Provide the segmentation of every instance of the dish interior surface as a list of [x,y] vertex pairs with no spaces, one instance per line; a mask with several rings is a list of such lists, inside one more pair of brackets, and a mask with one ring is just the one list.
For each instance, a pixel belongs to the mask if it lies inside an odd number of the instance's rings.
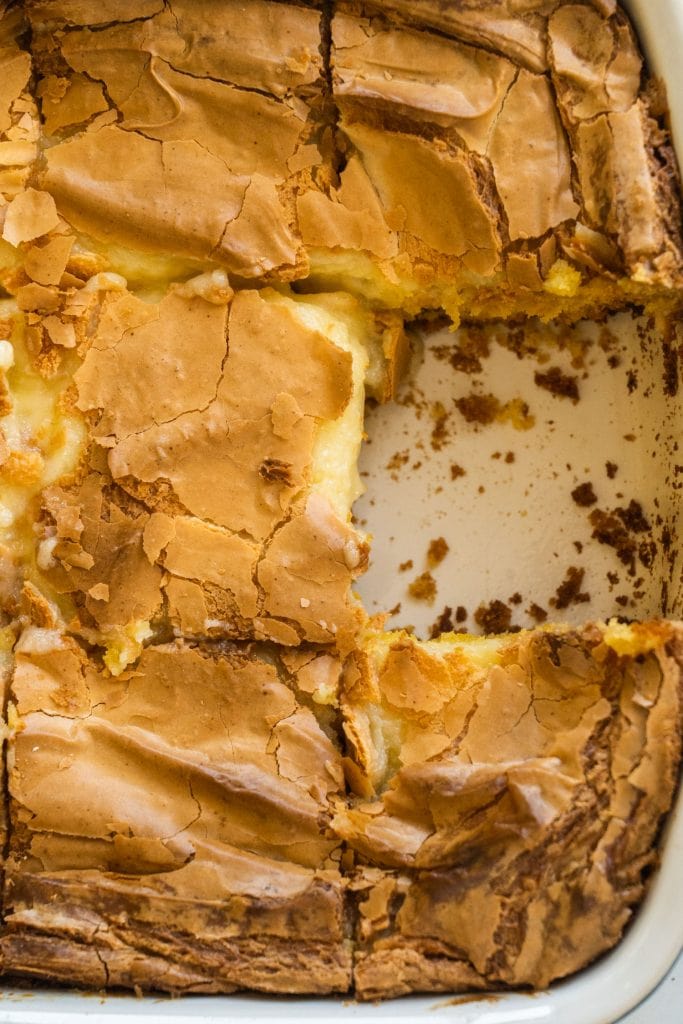
[[[370,568],[357,587],[370,611],[400,607],[389,620],[390,627],[413,625],[420,636],[428,636],[447,606],[456,629],[482,632],[487,616],[498,615],[503,625],[530,627],[544,620],[578,622],[622,613],[630,617],[680,616],[682,599],[678,550],[676,447],[683,421],[667,370],[668,355],[655,326],[624,312],[599,325],[584,322],[572,328],[546,326],[445,329],[426,336],[396,403],[369,409],[365,420],[368,439],[361,456],[361,477],[367,489],[354,507],[359,521],[373,536]],[[431,571],[436,591],[418,600],[410,587],[424,571]],[[441,561],[430,567],[429,546],[443,537],[449,549]]]

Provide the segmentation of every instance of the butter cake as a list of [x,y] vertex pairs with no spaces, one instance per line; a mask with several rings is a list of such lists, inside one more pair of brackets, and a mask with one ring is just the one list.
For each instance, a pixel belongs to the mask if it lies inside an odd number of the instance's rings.
[[353,522],[365,400],[391,401],[411,352],[403,320],[441,310],[452,320],[531,317],[575,320],[636,304],[665,329],[679,316],[683,261],[678,179],[661,87],[647,76],[631,25],[614,0],[420,0],[141,0],[9,0],[0,7],[0,674],[7,723],[0,826],[4,853],[0,969],[5,974],[81,985],[186,992],[352,992],[365,999],[422,991],[544,986],[581,968],[617,942],[642,895],[679,772],[683,718],[683,626],[665,621],[557,626],[485,638],[449,634],[425,643],[370,622],[352,586],[369,561],[369,539]]
[[134,279],[170,269],[178,277],[198,264],[222,266],[240,279],[308,279],[320,288],[359,291],[376,302],[415,314],[425,307],[444,308],[451,316],[568,315],[575,319],[625,303],[659,298],[681,282],[680,213],[673,158],[656,89],[643,76],[643,65],[630,24],[618,6],[533,0],[519,8],[507,3],[341,3],[308,6],[264,0],[121,4],[112,12],[97,3],[27,0],[46,148],[33,178],[56,199],[58,211],[110,268]]
[[643,870],[655,860],[654,841],[676,786],[680,756],[683,690],[681,628],[664,622],[628,627],[588,625],[580,630],[549,628],[500,637],[477,638],[448,635],[423,644],[406,634],[372,634],[346,664],[342,689],[344,728],[349,744],[346,775],[357,797],[335,814],[334,827],[353,852],[357,871],[352,883],[359,901],[354,976],[356,994],[365,999],[413,992],[523,986],[542,988],[589,962],[616,943],[643,891]]
[[[546,629],[497,638],[448,637],[422,645],[406,634],[367,634],[345,666],[328,650],[182,643],[146,647],[135,666],[115,679],[74,641],[52,627],[28,625],[18,639],[10,697],[9,791],[12,828],[6,869],[5,922],[0,948],[6,972],[88,985],[157,988],[173,992],[228,991],[243,987],[290,992],[354,991],[361,999],[419,991],[545,984],[586,964],[618,939],[643,889],[642,872],[654,860],[653,838],[673,796],[680,753],[683,698],[683,634],[679,625],[651,623],[635,627],[590,625],[579,631]],[[348,741],[346,756],[340,746],[339,712]]]
[[[158,302],[140,299],[120,282],[95,277],[77,294],[75,311],[68,291],[60,311],[34,315],[28,328],[47,360],[57,353],[47,321],[84,328],[85,338],[73,351],[74,371],[62,396],[84,437],[69,478],[44,488],[34,570],[42,588],[52,588],[72,629],[109,649],[109,668],[124,667],[133,634],[158,635],[172,628],[177,635],[272,639],[289,645],[304,641],[349,643],[363,616],[349,588],[367,560],[367,539],[350,525],[351,504],[361,491],[355,464],[362,437],[366,377],[381,390],[386,382],[384,348],[395,350],[402,342],[401,324],[378,319],[348,295],[303,301],[268,289],[233,291],[201,277],[169,289]],[[163,336],[163,353],[155,344]]]
[[6,928],[1,942],[4,970],[95,987],[135,985],[182,991],[231,991],[244,986],[270,991],[317,992],[346,991],[350,985],[351,961],[340,869],[341,843],[330,827],[330,797],[343,792],[343,774],[326,702],[333,699],[339,670],[330,654],[302,650],[294,660],[249,648],[191,646],[181,643],[147,647],[134,668],[115,680],[73,640],[45,627],[31,626],[19,639],[10,701],[17,734],[10,751],[10,790],[13,795],[13,836],[6,868]]

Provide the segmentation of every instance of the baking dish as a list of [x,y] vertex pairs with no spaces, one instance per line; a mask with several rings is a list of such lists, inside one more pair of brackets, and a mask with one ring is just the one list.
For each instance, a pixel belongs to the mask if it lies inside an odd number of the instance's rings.
[[[595,476],[607,460],[620,459],[620,485],[649,503],[657,497],[674,527],[675,505],[667,483],[668,455],[658,439],[664,430],[673,443],[680,434],[680,418],[674,399],[666,399],[655,387],[661,372],[655,342],[639,357],[642,382],[650,375],[653,387],[648,398],[645,385],[625,400],[623,382],[598,354],[578,410],[534,393],[538,423],[527,435],[512,433],[508,427],[469,432],[455,426],[455,443],[463,448],[462,462],[470,467],[452,489],[444,483],[443,449],[430,446],[423,463],[425,478],[415,469],[404,496],[386,469],[397,449],[415,449],[420,424],[429,424],[429,416],[414,424],[416,402],[379,411],[368,423],[371,442],[366,451],[367,495],[357,514],[376,535],[374,567],[361,590],[368,606],[394,606],[392,586],[404,594],[406,581],[396,573],[397,563],[412,556],[405,538],[410,535],[416,558],[432,538],[452,532],[450,558],[443,563],[436,605],[402,608],[401,619],[425,630],[444,603],[458,599],[469,606],[526,587],[525,601],[554,592],[578,534],[568,526],[582,527],[581,513],[567,503],[567,480],[553,489],[548,467],[574,461],[584,475]],[[416,1018],[431,1006],[454,1021],[573,1020],[597,1021],[611,1021],[639,1000],[671,963],[683,939],[674,904],[666,894],[677,890],[676,868],[681,842],[681,822],[672,818],[662,868],[636,924],[618,950],[600,964],[546,995],[496,997],[495,1003],[477,1001],[450,1005],[444,1000],[412,998],[381,1007],[358,1007],[340,1002],[280,1001],[245,996],[216,999],[187,999],[173,1003],[151,999],[140,1001],[112,997],[96,1007],[93,998],[62,993],[21,995],[7,992],[0,1014],[7,1020],[103,1018],[137,1014],[142,1019],[217,1019],[226,1015],[263,1020],[293,1013],[312,1019],[339,1015],[357,1020],[386,1016]],[[666,73],[676,138],[683,137],[676,127],[678,86],[674,38],[681,39],[682,6],[674,1],[648,9],[644,3],[631,5],[654,66]],[[486,368],[487,387],[528,393],[530,365],[499,345]],[[591,598],[560,617],[581,619],[614,611],[602,563],[610,554],[597,548],[592,566]],[[441,388],[455,385],[441,363],[428,355],[450,338],[432,335],[415,383],[433,406]],[[659,611],[660,585],[666,573],[678,580],[677,564],[662,564],[633,613],[643,616]],[[627,346],[634,329],[624,315],[609,324],[616,345]],[[672,586],[666,610],[669,616],[680,615],[680,593]],[[643,422],[636,441],[624,441],[635,421]],[[515,454],[514,463],[491,460],[495,452]]]

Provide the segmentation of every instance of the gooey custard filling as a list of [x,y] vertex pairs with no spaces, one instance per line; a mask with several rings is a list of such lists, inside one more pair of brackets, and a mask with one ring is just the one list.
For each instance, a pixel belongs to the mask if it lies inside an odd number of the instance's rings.
[[78,466],[86,436],[85,425],[78,415],[70,414],[64,400],[77,361],[70,358],[55,376],[47,378],[36,372],[28,349],[26,320],[13,299],[0,300],[0,371],[2,375],[3,398],[0,425],[2,436],[2,456],[0,492],[0,541],[17,565],[46,561],[45,549],[36,555],[34,530],[38,497],[46,487],[73,474]]

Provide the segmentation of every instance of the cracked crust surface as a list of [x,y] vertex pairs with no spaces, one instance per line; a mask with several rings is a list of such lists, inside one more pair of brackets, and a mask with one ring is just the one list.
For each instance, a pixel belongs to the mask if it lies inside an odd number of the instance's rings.
[[657,861],[654,843],[662,815],[669,809],[677,781],[683,718],[682,633],[679,625],[653,623],[631,627],[589,625],[580,630],[551,628],[486,639],[449,637],[424,645],[407,636],[379,635],[347,664],[342,690],[344,728],[351,746],[346,775],[359,797],[336,813],[333,827],[356,854],[359,911],[354,973],[355,993],[364,999],[410,992],[518,986],[541,988],[590,962],[617,942],[643,892],[643,870]]
[[[404,341],[400,316],[377,316],[350,295],[298,297],[269,289],[232,291],[223,273],[206,274],[166,288],[157,301],[131,292],[119,276],[100,273],[83,280],[73,275],[92,269],[74,254],[60,224],[37,244],[27,243],[23,266],[12,279],[17,298],[5,302],[13,356],[22,373],[1,371],[13,416],[3,425],[6,451],[0,477],[11,518],[3,534],[23,555],[23,573],[52,599],[71,631],[113,649],[109,666],[114,671],[133,633],[273,640],[291,646],[306,640],[348,648],[365,616],[350,587],[367,563],[367,540],[350,522],[351,504],[362,490],[355,465],[361,441],[365,392],[388,398]],[[48,286],[26,283],[30,272],[59,283]],[[27,520],[29,515],[41,521],[36,533]]]
[[6,875],[6,925],[1,945],[5,970],[95,987],[137,985],[174,991],[227,991],[247,987],[268,991],[327,992],[348,990],[350,979],[350,946],[346,936],[339,840],[330,828],[330,796],[344,792],[340,753],[331,737],[331,716],[313,700],[323,680],[333,692],[339,669],[331,655],[311,650],[287,666],[270,653],[227,645],[215,648],[177,644],[146,648],[134,669],[114,680],[73,641],[40,627],[28,627],[17,646],[11,697],[18,723],[9,762],[14,828]]
[[519,312],[580,317],[623,303],[625,293],[636,302],[664,293],[681,283],[680,218],[671,145],[661,123],[662,103],[647,82],[631,26],[618,5],[553,2],[459,4],[339,2],[328,8],[267,0],[153,3],[119,11],[118,21],[94,3],[27,2],[47,149],[34,177],[77,231],[116,271],[140,273],[153,253],[180,272],[199,265],[220,265],[241,279],[301,279],[371,295],[376,302],[413,312],[443,305],[451,315],[504,316]]
[[[75,643],[51,628],[29,626],[19,640],[10,694],[13,727],[9,761],[12,825],[1,948],[6,972],[66,980],[89,986],[138,986],[175,991],[229,991],[241,987],[293,992],[353,991],[360,999],[429,991],[544,985],[585,965],[617,942],[643,892],[644,871],[655,862],[654,838],[673,797],[680,754],[683,699],[683,627],[654,621],[637,627],[589,625],[580,630],[551,628],[486,639],[451,636],[426,644],[400,634],[371,635],[344,667],[332,651],[240,645],[173,644],[147,647],[135,667],[114,680]],[[346,755],[339,745],[338,701],[347,738]]]
[[[18,643],[9,706],[11,819],[1,946],[4,972],[84,984],[196,991],[356,992],[362,998],[435,990],[545,984],[583,966],[617,941],[643,891],[660,820],[671,801],[681,749],[681,627],[664,624],[539,631],[493,641],[451,640],[436,646],[389,634],[376,641],[361,633],[344,673],[345,756],[336,711],[339,666],[365,618],[349,592],[368,555],[365,540],[349,525],[349,460],[336,467],[339,446],[352,455],[362,429],[362,379],[376,397],[390,398],[403,360],[400,317],[338,295],[299,296],[282,287],[342,287],[410,313],[435,305],[476,316],[592,314],[629,299],[674,298],[681,272],[677,179],[657,93],[643,82],[641,61],[627,19],[611,2],[337,3],[331,22],[328,5],[271,2],[28,0],[31,55],[18,4],[3,5],[0,23],[0,281],[11,299],[2,299],[0,361],[1,606],[3,658],[19,622],[33,621]],[[282,645],[216,644],[224,636]]]
[[113,9],[105,14],[98,4],[29,3],[46,134],[54,143],[46,153],[41,183],[55,198],[62,213],[79,230],[108,244],[164,253],[195,261],[214,261],[243,278],[304,276],[307,262],[291,211],[294,195],[324,176],[322,125],[316,107],[322,104],[321,14],[312,8],[263,0],[233,2],[180,0],[171,4],[125,5],[132,18],[118,20]]
[[[75,405],[89,420],[92,445],[79,479],[72,487],[54,487],[45,493],[45,536],[55,538],[47,578],[58,592],[73,594],[81,627],[107,632],[137,620],[166,622],[178,635],[271,638],[283,643],[347,641],[363,618],[348,588],[366,561],[366,541],[348,523],[350,502],[335,502],[315,482],[316,445],[325,424],[340,422],[352,402],[358,415],[350,425],[348,457],[352,466],[361,436],[364,367],[359,354],[330,340],[336,325],[345,341],[347,330],[342,321],[307,322],[299,312],[310,307],[269,292],[241,291],[227,301],[212,301],[171,291],[158,303],[146,303],[124,291],[103,293],[98,322],[74,377]],[[165,339],[162,353],[154,346],[159,334]]]
[[335,263],[326,250],[334,247],[349,254],[369,255],[375,270],[357,263],[358,277],[369,276],[379,301],[402,301],[410,309],[431,300],[452,315],[509,316],[519,310],[548,317],[573,308],[575,315],[592,314],[602,305],[619,304],[617,280],[635,290],[675,286],[681,276],[680,218],[675,180],[670,177],[671,151],[658,121],[659,101],[642,84],[642,60],[630,25],[619,7],[559,2],[447,4],[437,2],[345,3],[336,4],[331,29],[332,85],[343,157],[338,183],[324,196],[309,192],[298,200],[304,238],[313,251],[313,274],[334,279]]

